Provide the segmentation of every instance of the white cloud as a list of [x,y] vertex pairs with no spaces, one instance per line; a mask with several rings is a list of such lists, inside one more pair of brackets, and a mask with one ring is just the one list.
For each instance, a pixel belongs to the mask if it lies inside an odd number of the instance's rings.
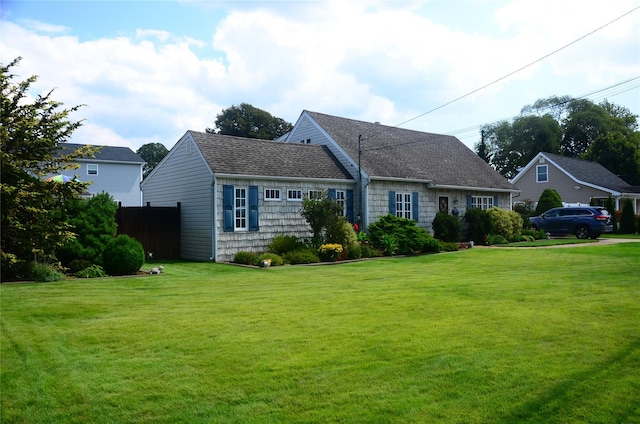
[[[213,26],[209,38],[200,40],[161,29],[138,28],[133,38],[115,35],[81,42],[64,27],[37,25],[32,21],[29,26],[3,21],[0,58],[4,64],[18,56],[25,58],[17,71],[23,79],[31,75],[40,75],[36,88],[41,91],[57,88],[53,97],[69,106],[88,104],[77,115],[88,120],[71,141],[128,146],[134,149],[147,142],[161,142],[170,148],[186,129],[202,130],[213,125],[214,117],[224,108],[247,101],[293,123],[304,109],[394,125],[440,106],[501,77],[570,42],[634,7],[637,1],[621,0],[614,5],[593,1],[536,2],[515,0],[495,12],[495,25],[485,25],[484,30],[451,29],[423,11],[444,6],[440,3],[414,3],[327,2],[306,4],[272,3],[241,3]],[[409,128],[447,132],[516,114],[523,105],[549,95],[580,94],[638,75],[638,45],[639,21],[637,12],[552,57],[435,113],[410,123]]]

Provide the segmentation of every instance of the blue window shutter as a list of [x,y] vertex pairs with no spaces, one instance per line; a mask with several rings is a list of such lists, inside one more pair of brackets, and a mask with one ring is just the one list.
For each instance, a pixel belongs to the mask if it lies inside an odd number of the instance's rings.
[[258,210],[258,186],[249,186],[249,231],[259,231]]
[[467,208],[470,209],[472,208],[472,197],[471,195],[467,195]]
[[411,215],[416,222],[418,221],[419,214],[418,205],[419,197],[419,193],[417,192],[413,192],[412,195],[412,211]]
[[228,232],[234,232],[234,187],[231,185],[223,185],[223,231]]
[[493,205],[494,207],[498,207],[498,201],[499,197],[498,196],[494,196],[493,199]]
[[390,214],[395,216],[396,214],[396,195],[395,191],[389,191],[389,212]]
[[350,223],[354,223],[354,201],[353,196],[354,190],[350,189],[346,191],[346,214],[347,218]]
[[334,200],[336,199],[336,189],[329,189],[328,192],[328,198]]

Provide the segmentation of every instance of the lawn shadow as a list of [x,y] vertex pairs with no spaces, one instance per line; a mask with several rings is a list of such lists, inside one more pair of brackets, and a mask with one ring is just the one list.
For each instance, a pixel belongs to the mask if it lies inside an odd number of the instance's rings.
[[[584,413],[588,414],[589,404],[598,403],[598,410],[603,413],[603,400],[606,404],[606,398],[611,386],[619,385],[624,378],[632,376],[637,370],[640,350],[640,339],[636,339],[617,353],[588,369],[571,375],[551,388],[545,393],[537,398],[526,401],[518,406],[496,423],[510,424],[515,422],[522,423],[532,422],[539,423],[566,422],[585,418]],[[629,407],[624,410],[609,411],[609,416],[590,417],[596,422],[616,422],[620,423],[633,422],[637,418],[640,411],[640,404],[634,394],[635,389],[629,388],[630,396]],[[633,386],[637,386],[638,382],[634,382]],[[621,392],[620,387],[615,392]]]

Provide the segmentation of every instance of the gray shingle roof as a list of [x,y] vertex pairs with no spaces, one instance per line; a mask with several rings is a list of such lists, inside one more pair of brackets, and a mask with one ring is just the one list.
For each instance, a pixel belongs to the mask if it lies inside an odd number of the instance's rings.
[[202,154],[214,173],[297,178],[352,179],[351,176],[329,151],[326,146],[285,143],[256,139],[252,139],[189,131]]
[[635,188],[607,169],[599,163],[580,159],[572,158],[555,154],[543,152],[543,154],[579,181],[581,181],[602,187],[618,191],[631,193],[636,192]]
[[[95,154],[95,158],[84,158],[88,160],[94,159],[100,161],[132,162],[133,163],[145,163],[145,161],[137,154],[127,147],[107,146],[95,146],[97,147],[101,147],[101,150]],[[61,149],[61,153],[66,154],[73,152],[79,148],[85,146],[85,144],[69,143],[64,143],[60,145]]]
[[353,159],[358,159],[358,136],[363,135],[361,162],[362,169],[372,177],[386,177],[430,180],[439,185],[506,189],[515,190],[514,186],[454,136],[422,132],[333,116],[306,111]]

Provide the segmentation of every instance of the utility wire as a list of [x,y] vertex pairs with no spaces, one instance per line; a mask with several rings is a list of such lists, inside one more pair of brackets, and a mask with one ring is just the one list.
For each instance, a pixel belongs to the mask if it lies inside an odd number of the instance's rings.
[[[590,100],[596,101],[608,98],[640,87],[640,76],[638,76],[615,84],[608,87],[575,97],[571,97],[568,102],[578,99],[588,98],[594,95],[616,88],[619,88],[613,92],[603,94]],[[484,124],[478,124],[469,127],[445,133],[447,135],[455,135],[471,131],[475,131]],[[541,111],[552,108],[552,107],[561,106],[567,103],[567,101],[552,104],[540,109]],[[493,121],[493,123],[513,119],[518,117],[518,115],[507,117]],[[629,87],[620,87],[623,85],[634,81],[638,81]]]
[[[578,99],[582,99],[623,85],[632,82],[637,81],[639,82],[628,88],[619,88],[615,95],[638,88],[640,85],[640,76],[638,76],[602,89],[598,90],[576,97],[570,97],[568,100],[548,105],[540,109],[541,111],[566,104]],[[362,151],[372,151],[383,150],[414,144],[422,143],[422,141],[410,141],[406,142],[366,149],[362,149]],[[469,138],[477,136],[477,130],[483,125],[481,124],[450,132],[444,135],[454,135],[466,132],[474,131],[474,135],[464,136],[457,136],[457,138]],[[506,120],[517,118],[518,115],[507,117],[493,122],[507,121]],[[388,128],[373,135],[375,136],[379,135],[388,130]],[[605,95],[601,98],[607,98],[612,96]]]
[[639,9],[640,9],[640,5],[586,34],[571,42],[514,71],[476,89],[439,106],[398,124],[392,127],[386,128],[363,139],[366,140],[375,137],[385,132],[390,128],[396,128],[450,105],[460,100],[470,96],[515,74],[533,65],[538,63],[559,52],[614,23]]

